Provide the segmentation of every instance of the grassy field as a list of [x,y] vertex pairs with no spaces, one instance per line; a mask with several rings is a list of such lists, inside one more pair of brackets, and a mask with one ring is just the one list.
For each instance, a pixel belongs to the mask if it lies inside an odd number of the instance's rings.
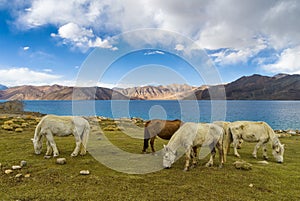
[[[197,167],[187,172],[183,172],[184,156],[175,162],[171,169],[163,169],[157,172],[146,174],[125,174],[108,168],[96,160],[89,154],[73,158],[69,157],[75,145],[73,136],[59,138],[55,138],[61,156],[67,158],[67,164],[63,165],[56,164],[56,159],[44,159],[42,155],[34,155],[31,139],[33,135],[35,126],[30,124],[23,132],[8,131],[0,128],[0,161],[2,165],[0,173],[0,200],[128,200],[254,200],[300,200],[299,188],[300,182],[300,136],[281,138],[281,142],[287,145],[283,164],[275,164],[269,147],[268,151],[270,159],[268,165],[257,164],[257,160],[252,158],[251,155],[254,144],[244,143],[240,152],[242,159],[252,164],[252,170],[248,171],[235,169],[232,163],[237,160],[231,153],[227,156],[228,160],[223,169],[218,169],[218,156],[214,167],[208,168],[204,166],[208,159],[200,160]],[[111,131],[106,131],[105,135],[117,146],[126,151],[134,153],[141,153],[143,143],[142,139],[133,139],[119,131],[111,129]],[[4,171],[14,165],[19,165],[21,160],[26,160],[28,164],[20,170],[16,170],[10,174],[5,174]],[[156,149],[158,150],[168,142],[158,139],[156,143]],[[79,175],[80,170],[90,170],[91,175]],[[30,177],[14,178],[19,173],[30,174]],[[112,124],[108,121],[102,121],[102,125]],[[3,118],[0,123],[7,120]]]

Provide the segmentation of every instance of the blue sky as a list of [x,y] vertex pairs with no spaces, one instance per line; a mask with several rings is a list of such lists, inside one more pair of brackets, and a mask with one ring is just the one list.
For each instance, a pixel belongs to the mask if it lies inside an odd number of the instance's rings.
[[[95,78],[91,83],[106,87],[122,86],[126,87],[135,85],[185,83],[197,86],[204,84],[221,83],[230,82],[244,75],[251,75],[255,73],[271,76],[279,73],[300,74],[300,27],[298,21],[300,14],[300,2],[292,0],[251,0],[239,1],[235,0],[219,1],[190,0],[185,2],[174,0],[170,1],[148,0],[139,1],[127,0],[122,1],[116,0],[99,1],[93,0],[72,0],[66,1],[44,0],[31,0],[27,1],[15,0],[0,0],[0,83],[9,86],[26,85],[45,85],[52,84],[75,85],[82,69],[97,49],[101,52],[93,62],[93,68],[89,69],[89,76]],[[212,82],[207,83],[206,75],[205,59],[199,59],[193,64],[203,69],[198,71],[189,62],[188,55],[194,47],[185,45],[182,39],[191,41],[202,49],[193,56],[207,58],[202,54],[204,50],[211,63],[209,68],[213,68],[216,79]],[[160,30],[160,35],[143,34],[148,28]],[[91,76],[99,71],[99,68],[107,68],[103,76]],[[107,67],[101,65],[103,60],[112,59],[111,66]],[[129,34],[130,38],[115,39],[131,31],[136,34]],[[110,58],[110,55],[118,55],[119,58]],[[129,49],[125,54],[117,53]],[[88,81],[84,84],[89,85]]]

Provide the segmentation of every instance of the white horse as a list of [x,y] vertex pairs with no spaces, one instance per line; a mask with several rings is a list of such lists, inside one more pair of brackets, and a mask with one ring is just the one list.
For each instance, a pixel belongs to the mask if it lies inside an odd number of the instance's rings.
[[[229,124],[230,126],[231,122],[225,121],[214,121],[213,123],[218,125],[223,128],[225,133],[224,132],[223,144],[224,160],[225,163],[226,161],[227,155],[230,151],[230,146],[233,141],[232,136],[229,129]],[[237,146],[237,149],[241,149],[241,144],[242,146],[243,140],[241,139],[239,139]]]
[[283,161],[284,148],[284,144],[281,144],[278,138],[275,134],[273,130],[267,123],[263,122],[241,121],[238,121],[230,123],[229,128],[231,134],[232,134],[234,150],[234,155],[238,157],[240,157],[239,153],[237,151],[237,146],[240,139],[242,139],[247,142],[257,142],[257,143],[252,154],[254,158],[257,158],[257,151],[261,145],[262,147],[263,145],[263,155],[264,159],[268,159],[266,145],[269,141],[271,143],[272,149],[272,153],[275,159],[278,163],[282,163]]
[[41,154],[42,148],[42,139],[44,135],[47,140],[46,144],[47,148],[46,156],[50,156],[53,151],[53,157],[57,157],[59,154],[56,144],[54,140],[53,135],[60,136],[67,136],[73,134],[75,138],[76,142],[76,146],[71,156],[77,156],[81,149],[81,155],[86,155],[86,149],[90,128],[90,126],[87,120],[81,117],[73,116],[63,116],[47,115],[41,119],[35,130],[34,138],[32,139],[34,148],[36,154]]
[[183,146],[185,150],[186,162],[184,167],[184,171],[187,171],[189,169],[190,159],[193,158],[193,165],[196,165],[197,148],[201,146],[209,146],[211,153],[210,159],[206,166],[212,166],[213,162],[216,152],[215,148],[216,146],[219,152],[220,166],[222,168],[224,161],[223,146],[222,142],[223,142],[224,129],[219,126],[214,124],[200,123],[195,123],[187,122],[174,133],[169,142],[164,148],[165,153],[163,159],[163,166],[169,169],[174,162],[176,157],[176,152],[179,147]]

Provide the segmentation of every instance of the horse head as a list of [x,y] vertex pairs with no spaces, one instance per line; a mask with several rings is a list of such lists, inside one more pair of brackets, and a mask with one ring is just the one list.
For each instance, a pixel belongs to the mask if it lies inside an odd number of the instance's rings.
[[273,141],[272,150],[273,148],[272,153],[275,159],[278,163],[283,163],[284,145],[285,146],[284,144],[281,144],[278,138],[275,138]]
[[33,139],[32,137],[31,141],[32,140],[34,147],[35,154],[39,155],[40,153],[41,155],[42,147],[42,140]]
[[164,146],[164,153],[165,151],[163,158],[163,164],[164,168],[168,168],[167,169],[171,167],[171,166],[174,162],[176,158],[176,152],[172,151],[170,148],[165,145]]

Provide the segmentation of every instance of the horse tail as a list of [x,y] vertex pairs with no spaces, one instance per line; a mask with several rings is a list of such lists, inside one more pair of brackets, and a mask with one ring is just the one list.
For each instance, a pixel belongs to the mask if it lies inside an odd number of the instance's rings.
[[226,148],[225,152],[226,156],[230,151],[230,145],[233,141],[233,136],[229,125],[227,125],[224,130],[225,130],[225,139],[224,137],[225,145],[225,150]]

